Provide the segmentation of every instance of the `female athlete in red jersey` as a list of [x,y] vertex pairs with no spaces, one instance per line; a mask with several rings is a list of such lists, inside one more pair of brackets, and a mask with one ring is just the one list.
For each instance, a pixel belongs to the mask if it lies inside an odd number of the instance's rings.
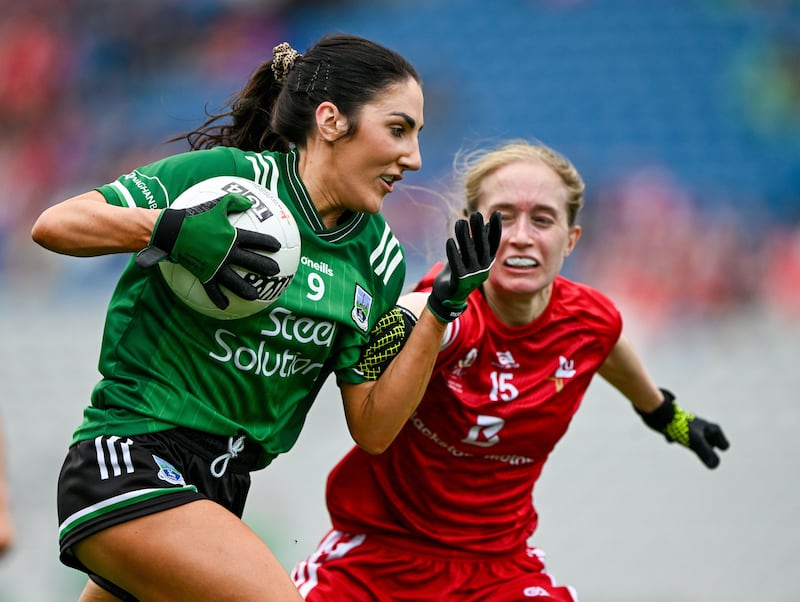
[[[328,475],[327,504],[334,526],[314,553],[294,568],[293,579],[307,601],[461,601],[578,600],[572,587],[557,585],[544,569],[541,552],[527,544],[538,523],[531,492],[552,449],[565,432],[596,372],[626,396],[649,426],[693,450],[710,469],[720,462],[713,448],[726,449],[729,445],[720,428],[679,408],[670,392],[657,388],[622,330],[621,315],[611,300],[596,290],[558,275],[582,233],[575,220],[583,203],[584,183],[569,161],[543,145],[515,142],[470,156],[465,174],[466,212],[502,213],[503,233],[494,265],[484,286],[469,297],[467,310],[447,327],[438,360],[423,400],[387,451],[373,456],[358,448],[352,449]],[[388,360],[374,359],[396,352],[391,341],[404,322],[375,335],[373,353],[362,358],[365,370],[378,374]],[[412,293],[400,299],[403,306],[418,315],[441,266],[435,266]]]

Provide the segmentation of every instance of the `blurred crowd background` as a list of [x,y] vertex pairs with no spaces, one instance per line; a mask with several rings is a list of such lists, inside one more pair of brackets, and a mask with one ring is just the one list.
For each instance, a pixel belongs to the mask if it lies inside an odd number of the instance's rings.
[[[20,545],[0,565],[0,601],[75,600],[84,579],[57,563],[54,487],[67,442],[94,383],[103,311],[125,257],[74,259],[47,253],[30,242],[30,226],[44,208],[160,157],[187,150],[186,144],[166,141],[202,123],[205,112],[220,108],[278,43],[288,41],[301,52],[327,32],[346,31],[374,39],[408,56],[424,79],[426,125],[422,134],[423,169],[407,176],[383,207],[409,255],[408,285],[441,255],[450,211],[441,196],[453,192],[451,170],[455,154],[516,138],[539,139],[572,159],[587,182],[583,238],[565,266],[567,275],[595,285],[616,300],[663,384],[677,388],[687,406],[720,421],[733,443],[719,471],[710,475],[689,455],[654,439],[608,389],[596,389],[544,476],[542,539],[565,579],[595,602],[800,600],[793,563],[799,556],[797,472],[800,374],[796,369],[800,336],[800,3],[791,0],[307,0],[0,0],[0,260],[0,365],[4,365],[0,400]],[[310,551],[327,523],[321,496],[327,469],[350,443],[334,393],[317,402],[298,447],[257,478],[249,518],[289,566]]]
[[[492,3],[476,0],[283,1],[279,0],[143,0],[123,4],[101,0],[5,0],[0,29],[0,155],[0,284],[5,291],[28,290],[62,297],[115,279],[119,264],[114,258],[96,261],[88,267],[31,252],[29,226],[43,208],[164,155],[186,150],[184,144],[164,142],[202,122],[205,110],[217,110],[282,40],[302,51],[325,33],[344,30],[373,38],[407,55],[422,73],[426,95],[426,126],[422,136],[423,170],[407,179],[411,185],[387,200],[386,212],[409,252],[411,279],[429,263],[447,229],[434,217],[445,214],[432,192],[448,186],[454,153],[516,137],[536,138],[571,157],[588,182],[583,241],[567,267],[568,274],[598,285],[656,325],[676,316],[702,318],[754,304],[800,316],[800,7],[793,0],[722,0],[638,2],[634,0],[508,0]],[[435,219],[419,219],[427,210]]]

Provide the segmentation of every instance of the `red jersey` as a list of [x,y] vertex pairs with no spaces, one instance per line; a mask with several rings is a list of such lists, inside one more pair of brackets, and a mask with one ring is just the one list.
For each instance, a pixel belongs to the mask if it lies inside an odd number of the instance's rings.
[[[373,457],[356,446],[330,472],[326,500],[335,530],[353,533],[396,535],[411,544],[435,545],[481,555],[510,553],[523,548],[538,524],[531,491],[550,452],[566,431],[592,379],[618,340],[623,322],[618,310],[608,298],[590,287],[557,276],[546,311],[529,324],[515,328],[502,323],[489,308],[481,291],[475,291],[468,300],[468,309],[448,327],[432,378],[420,405],[385,453]],[[429,290],[438,265],[419,284],[416,290]]]

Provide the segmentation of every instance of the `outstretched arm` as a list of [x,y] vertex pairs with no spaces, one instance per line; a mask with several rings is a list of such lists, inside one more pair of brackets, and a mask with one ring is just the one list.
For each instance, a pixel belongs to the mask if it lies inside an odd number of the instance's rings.
[[709,468],[715,468],[721,461],[714,449],[727,450],[730,445],[719,425],[709,422],[682,409],[675,401],[675,396],[668,390],[657,387],[647,372],[642,362],[629,340],[622,335],[598,373],[632,402],[636,411],[649,427],[663,434],[668,442],[677,442],[695,452],[702,462]]
[[643,412],[650,412],[656,409],[663,401],[663,397],[657,386],[648,373],[641,359],[631,343],[625,336],[621,335],[611,352],[599,370],[599,374],[626,397],[633,405],[636,410]]

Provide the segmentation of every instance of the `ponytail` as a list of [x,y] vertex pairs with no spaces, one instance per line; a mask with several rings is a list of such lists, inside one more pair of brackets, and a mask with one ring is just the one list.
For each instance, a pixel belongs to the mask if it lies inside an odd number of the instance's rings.
[[214,114],[206,112],[207,119],[199,128],[172,140],[186,139],[192,150],[207,149],[219,146],[235,147],[247,151],[289,151],[289,144],[283,137],[273,131],[270,126],[271,112],[282,85],[276,81],[271,61],[261,65],[252,75],[243,89],[233,96],[228,104],[229,110]]
[[273,59],[262,64],[252,75],[242,90],[233,96],[227,105],[228,109],[216,114],[206,112],[207,119],[199,128],[169,141],[186,139],[193,150],[227,146],[247,151],[274,151],[287,152],[293,147],[303,148],[315,125],[315,111],[321,102],[333,102],[348,119],[352,130],[355,126],[360,109],[388,87],[411,78],[419,82],[419,75],[411,64],[396,52],[364,38],[346,34],[335,34],[324,37],[303,55],[284,42],[273,48]]

